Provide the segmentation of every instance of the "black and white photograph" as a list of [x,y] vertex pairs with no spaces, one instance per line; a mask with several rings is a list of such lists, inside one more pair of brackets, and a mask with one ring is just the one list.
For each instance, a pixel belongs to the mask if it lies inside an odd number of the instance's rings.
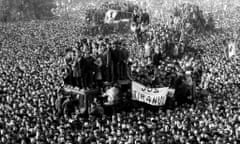
[[0,144],[240,144],[240,0],[0,0]]

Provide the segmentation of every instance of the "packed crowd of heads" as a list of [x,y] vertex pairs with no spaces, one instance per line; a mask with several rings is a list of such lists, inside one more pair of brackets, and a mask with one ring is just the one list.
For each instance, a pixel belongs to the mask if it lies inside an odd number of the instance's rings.
[[[0,34],[0,90],[1,94],[0,101],[0,143],[10,144],[14,143],[31,144],[61,143],[72,144],[77,143],[90,144],[113,144],[118,143],[129,144],[170,143],[168,144],[178,143],[191,144],[195,143],[206,144],[239,144],[240,130],[239,69],[239,58],[229,58],[224,55],[224,46],[221,42],[225,35],[215,34],[208,36],[197,36],[197,39],[191,40],[193,47],[202,51],[201,57],[195,58],[192,63],[196,63],[200,65],[202,72],[206,75],[210,75],[208,88],[209,94],[205,97],[199,93],[194,104],[186,104],[171,110],[158,109],[159,111],[153,111],[142,108],[134,108],[111,115],[95,116],[90,115],[88,118],[82,118],[77,109],[71,117],[56,117],[55,101],[60,94],[57,90],[64,85],[63,76],[60,70],[63,64],[64,54],[67,48],[76,48],[76,41],[82,39],[79,23],[75,22],[51,21],[39,21],[35,22],[22,22],[1,24]],[[132,37],[126,36],[117,36],[125,39],[127,44],[123,47],[129,51],[129,61],[135,63],[135,61],[140,60],[139,64],[144,63],[149,64],[152,59],[150,58],[141,59],[140,55],[144,53],[136,48],[144,46],[137,46]],[[158,67],[163,72],[167,71],[164,65],[168,58],[161,57]],[[149,75],[157,73],[155,68],[151,73],[144,64],[142,73],[149,72]],[[175,61],[184,67],[184,62],[189,59],[175,59]],[[105,50],[105,44],[101,46]],[[112,36],[108,39],[112,41]]]

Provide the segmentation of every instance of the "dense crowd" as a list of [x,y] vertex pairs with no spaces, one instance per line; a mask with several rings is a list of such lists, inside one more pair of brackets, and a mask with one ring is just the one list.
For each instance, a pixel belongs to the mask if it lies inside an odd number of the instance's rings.
[[[226,35],[222,34],[199,35],[190,41],[191,47],[200,51],[199,56],[190,55],[179,58],[164,56],[164,46],[161,41],[150,42],[146,46],[138,45],[130,35],[89,38],[82,37],[80,23],[73,21],[33,21],[31,22],[1,23],[0,31],[0,90],[1,94],[0,101],[0,143],[9,144],[15,143],[30,144],[51,144],[60,143],[73,144],[77,143],[88,144],[113,144],[117,143],[130,144],[154,144],[167,143],[172,144],[177,143],[192,144],[196,143],[205,144],[238,144],[240,139],[240,132],[239,67],[239,58],[235,57],[230,59],[224,53],[225,48],[223,41]],[[65,116],[61,117],[56,116],[55,100],[62,94],[58,91],[64,84],[69,82],[86,89],[101,86],[104,81],[113,82],[130,76],[135,80],[151,86],[169,86],[169,81],[166,73],[183,73],[177,67],[186,70],[190,67],[201,69],[203,78],[198,87],[197,97],[193,104],[185,104],[173,109],[153,111],[142,108],[135,108],[108,115],[91,115],[87,118],[81,117],[78,110],[69,117]],[[84,70],[80,64],[81,59],[87,60],[88,64],[84,63],[85,70],[75,74],[74,69],[79,69],[73,61],[79,62],[80,70]],[[73,70],[69,81],[64,73]],[[205,87],[209,94],[204,95],[199,92]],[[74,82],[77,78],[82,78],[80,83]],[[130,65],[130,75],[125,72]],[[112,56],[109,62],[109,51],[111,51]],[[207,80],[208,87],[203,86]],[[118,53],[122,53],[121,58]],[[118,73],[120,68],[122,72]],[[150,53],[148,49],[152,49]]]

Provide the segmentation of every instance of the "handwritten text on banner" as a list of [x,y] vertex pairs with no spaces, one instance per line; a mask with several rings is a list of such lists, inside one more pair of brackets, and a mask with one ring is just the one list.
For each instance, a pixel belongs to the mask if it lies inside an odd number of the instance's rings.
[[165,104],[168,92],[168,87],[158,88],[148,88],[141,84],[133,81],[132,84],[132,99],[135,100],[149,104],[155,106],[163,106]]

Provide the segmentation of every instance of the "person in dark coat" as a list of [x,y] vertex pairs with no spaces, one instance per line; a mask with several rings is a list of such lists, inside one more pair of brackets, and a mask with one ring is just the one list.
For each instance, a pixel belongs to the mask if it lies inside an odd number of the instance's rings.
[[101,88],[102,86],[103,75],[102,74],[102,68],[103,64],[102,57],[101,55],[98,55],[95,62],[97,68],[95,77],[98,88]]
[[139,43],[140,41],[141,43],[141,30],[140,26],[141,22],[141,18],[139,14],[137,9],[134,9],[134,11],[132,17],[132,24],[135,30],[134,31],[136,35],[136,37]]
[[80,88],[82,88],[82,81],[81,83],[82,79],[82,75],[81,64],[81,59],[82,57],[79,53],[77,58],[76,56],[76,59],[73,65],[73,77],[74,83],[75,85],[73,86],[76,86]]
[[129,53],[127,49],[126,50],[126,46],[124,43],[120,49],[120,79],[124,80],[127,79],[127,61],[129,57]]
[[159,48],[157,48],[156,47],[155,52],[152,57],[152,61],[154,66],[159,66],[160,64],[160,60],[162,60],[162,54],[160,52]]
[[72,98],[74,97],[71,96],[69,97],[67,97],[62,104],[63,111],[64,115],[66,115],[70,117],[73,112],[75,111],[75,107],[77,107],[78,103],[78,101]]
[[137,9],[134,9],[134,11],[132,16],[132,20],[137,26],[138,24],[138,22],[140,17],[137,11]]
[[85,63],[86,61],[85,65],[86,71],[85,76],[85,80],[87,88],[89,88],[93,87],[94,84],[93,84],[95,68],[94,59],[89,53],[86,53],[85,58]]
[[95,117],[100,117],[104,114],[104,110],[102,106],[100,104],[92,103],[91,106],[89,113],[91,115]]
[[114,42],[113,45],[111,52],[112,60],[112,81],[117,81],[119,78],[119,68],[120,56],[119,58],[120,54],[118,44],[118,42]]
[[147,25],[150,23],[150,19],[149,15],[146,10],[145,8],[144,11],[141,16],[141,22],[142,24]]
[[70,65],[66,65],[64,69],[63,70],[65,74],[64,78],[63,81],[64,79],[64,84],[67,85],[71,85],[72,87],[73,83],[73,73],[72,69]]
[[86,60],[85,56],[82,56],[80,60],[79,61],[81,73],[82,80],[81,81],[82,88],[86,89],[87,85],[87,78],[86,80],[87,73],[86,64]]
[[55,103],[55,107],[57,111],[57,114],[55,114],[59,117],[61,117],[63,114],[63,110],[62,106],[63,102],[67,99],[64,97],[62,96],[64,95],[60,95],[56,100]]
[[179,105],[181,105],[187,102],[187,98],[188,90],[184,82],[184,77],[180,76],[182,77],[177,78],[175,85],[175,89],[176,89],[175,93],[175,97],[178,104]]
[[104,50],[103,55],[102,53],[103,66],[102,65],[103,71],[103,80],[109,82],[110,82],[112,78],[111,77],[111,66],[112,68],[111,64],[112,66],[111,53],[110,44],[108,43],[106,43],[106,48]]
[[175,45],[174,44],[172,41],[168,40],[166,44],[166,48],[165,46],[166,50],[165,48],[167,56],[172,57],[173,57],[173,50]]

